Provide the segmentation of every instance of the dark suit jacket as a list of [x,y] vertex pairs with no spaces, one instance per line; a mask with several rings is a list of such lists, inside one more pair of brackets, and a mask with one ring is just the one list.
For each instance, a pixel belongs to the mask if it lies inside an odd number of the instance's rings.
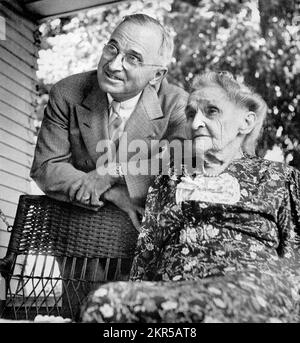
[[[74,75],[63,79],[52,87],[39,134],[33,163],[31,171],[31,176],[46,194],[55,198],[67,201],[67,197],[70,186],[85,173],[95,169],[99,155],[96,151],[97,142],[102,139],[108,139],[108,103],[106,94],[99,88],[96,71],[91,71]],[[187,92],[177,87],[169,84],[163,79],[158,91],[149,85],[145,88],[134,111],[125,126],[128,143],[136,139],[143,139],[149,146],[152,139],[159,140],[164,139],[185,138],[185,116],[184,111],[187,99]],[[125,178],[130,195],[134,198],[144,200],[146,196],[151,180],[151,176],[137,175],[127,175]]]

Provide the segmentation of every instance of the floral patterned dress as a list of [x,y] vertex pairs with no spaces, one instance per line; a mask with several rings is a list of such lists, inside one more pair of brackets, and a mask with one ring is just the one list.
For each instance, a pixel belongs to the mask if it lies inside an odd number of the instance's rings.
[[194,175],[175,176],[170,170],[170,175],[158,176],[149,191],[144,217],[129,282],[109,283],[101,287],[89,296],[82,312],[82,320],[86,322],[261,322],[299,322],[300,260],[299,256],[300,218],[300,173],[294,168],[255,157],[247,156],[232,162],[222,174],[214,178]]

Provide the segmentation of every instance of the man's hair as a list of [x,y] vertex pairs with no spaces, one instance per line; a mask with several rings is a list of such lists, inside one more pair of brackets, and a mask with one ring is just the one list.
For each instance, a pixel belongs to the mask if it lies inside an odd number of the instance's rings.
[[161,44],[158,53],[162,60],[162,65],[166,66],[171,63],[172,55],[173,57],[174,44],[173,39],[168,29],[162,25],[159,21],[145,14],[138,13],[138,14],[129,15],[124,17],[119,25],[126,23],[130,23],[135,24],[141,26],[145,26],[145,25],[154,27],[160,31],[161,35]]
[[207,72],[195,78],[192,84],[191,91],[194,92],[200,90],[204,87],[211,86],[217,86],[224,90],[226,94],[231,101],[256,114],[256,122],[254,128],[246,136],[242,145],[242,150],[250,155],[254,155],[258,140],[262,132],[263,125],[267,112],[267,105],[263,98],[244,83],[237,81],[231,73],[226,71],[224,72]]

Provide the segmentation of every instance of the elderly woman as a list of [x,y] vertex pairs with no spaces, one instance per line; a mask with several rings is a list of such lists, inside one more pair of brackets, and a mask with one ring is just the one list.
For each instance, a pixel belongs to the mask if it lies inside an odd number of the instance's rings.
[[194,83],[186,111],[188,128],[192,139],[194,157],[200,156],[203,162],[195,172],[178,175],[172,169],[168,175],[159,175],[149,191],[144,217],[131,272],[131,280],[140,282],[120,282],[106,284],[91,294],[82,312],[82,321],[90,322],[299,322],[299,299],[300,277],[299,258],[300,208],[300,176],[298,171],[283,164],[265,160],[254,155],[255,146],[266,114],[267,106],[261,97],[226,73],[211,72],[198,77]]

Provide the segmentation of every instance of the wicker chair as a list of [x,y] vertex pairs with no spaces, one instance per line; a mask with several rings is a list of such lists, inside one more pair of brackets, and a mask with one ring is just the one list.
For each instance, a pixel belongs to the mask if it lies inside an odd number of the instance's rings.
[[[107,204],[97,212],[52,199],[46,196],[39,196],[21,195],[6,256],[0,260],[0,271],[6,282],[6,302],[1,317],[9,319],[27,319],[31,320],[38,314],[70,317],[74,321],[78,320],[78,310],[87,293],[102,283],[109,281],[127,280],[137,238],[137,232],[134,228],[127,214],[111,204]],[[92,265],[92,269],[87,267]]]

